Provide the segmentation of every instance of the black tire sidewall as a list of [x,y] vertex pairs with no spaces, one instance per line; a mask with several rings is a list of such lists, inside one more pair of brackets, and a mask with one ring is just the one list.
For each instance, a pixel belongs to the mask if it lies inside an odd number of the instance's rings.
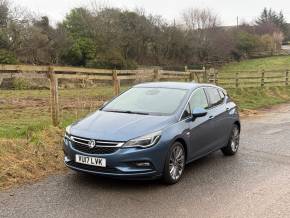
[[238,146],[236,151],[233,150],[231,146],[232,139],[234,134],[234,130],[237,129],[239,133],[240,136],[240,129],[238,125],[234,124],[232,128],[228,143],[227,142],[227,146],[225,146],[225,147],[221,149],[224,154],[224,155],[229,156],[234,155],[238,152],[239,148],[239,143],[238,141]]
[[229,147],[230,147],[233,153],[237,153],[239,149],[239,139],[238,142],[238,146],[235,152],[234,150],[233,150],[231,146],[231,143],[234,136],[234,132],[236,128],[237,129],[240,135],[240,132],[239,127],[235,124],[234,123],[232,130],[230,139],[229,143]]

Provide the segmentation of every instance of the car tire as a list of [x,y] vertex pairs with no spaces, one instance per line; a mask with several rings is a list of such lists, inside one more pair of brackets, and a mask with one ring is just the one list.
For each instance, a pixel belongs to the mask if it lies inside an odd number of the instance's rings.
[[240,129],[238,125],[234,124],[232,129],[231,133],[227,146],[226,146],[221,149],[222,153],[226,156],[230,156],[235,155],[238,151],[239,147],[240,135]]
[[177,183],[181,178],[183,174],[185,166],[185,152],[184,148],[182,144],[178,142],[175,142],[170,148],[170,149],[167,155],[164,168],[163,179],[166,184],[171,185]]

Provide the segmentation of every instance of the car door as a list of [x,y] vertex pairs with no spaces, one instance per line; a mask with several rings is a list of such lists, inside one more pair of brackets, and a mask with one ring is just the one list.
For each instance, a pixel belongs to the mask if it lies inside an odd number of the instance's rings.
[[[207,152],[211,142],[212,141],[211,136],[213,129],[213,128],[209,119],[209,115],[207,114],[206,116],[197,118],[193,120],[192,118],[189,123],[190,135],[190,149],[189,156],[190,154],[190,159],[194,159],[199,157],[206,153]],[[209,106],[208,102],[207,97],[203,88],[198,88],[198,89],[194,91],[189,101],[189,105],[191,111],[196,108],[202,108],[207,109]]]
[[208,112],[211,123],[213,130],[211,134],[211,138],[212,142],[210,144],[210,148],[208,149],[214,150],[225,145],[228,139],[228,133],[227,135],[228,130],[227,121],[227,111],[224,96],[221,96],[221,95],[218,88],[212,87],[206,87],[205,90],[209,100],[209,107]]

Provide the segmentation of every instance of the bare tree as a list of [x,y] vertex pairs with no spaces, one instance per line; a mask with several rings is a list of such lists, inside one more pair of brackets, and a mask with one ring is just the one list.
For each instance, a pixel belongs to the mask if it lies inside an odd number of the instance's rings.
[[[186,31],[187,29],[187,38],[191,44],[191,48],[194,53],[190,56],[195,57],[195,59],[191,60],[193,62],[199,61],[201,62],[205,62],[209,59],[210,45],[210,41],[211,35],[216,32],[220,22],[218,16],[213,12],[209,9],[204,9],[192,8],[184,11],[182,15]],[[198,60],[196,60],[197,56]]]
[[206,30],[216,28],[220,24],[218,16],[213,12],[209,9],[190,8],[190,9],[185,10],[182,15],[184,21],[187,29],[192,30]]

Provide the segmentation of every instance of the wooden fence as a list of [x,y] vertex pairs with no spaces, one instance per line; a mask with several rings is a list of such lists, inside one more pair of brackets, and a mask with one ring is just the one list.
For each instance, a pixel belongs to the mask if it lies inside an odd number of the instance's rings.
[[161,70],[159,69],[131,70],[116,70],[98,69],[52,66],[40,66],[18,65],[0,65],[0,84],[3,79],[10,78],[28,78],[32,79],[37,78],[44,78],[49,79],[50,83],[51,96],[50,94],[51,101],[50,101],[53,126],[59,126],[59,106],[58,83],[58,79],[76,79],[87,80],[108,81],[112,81],[114,93],[115,95],[119,95],[120,91],[120,83],[122,80],[131,81],[141,80],[142,81],[155,81],[176,80],[191,81],[195,79],[199,82],[206,82],[206,70],[199,70],[195,71],[191,70],[187,70],[183,72]]
[[227,88],[252,87],[256,87],[289,85],[289,71],[285,70],[265,71],[267,70],[255,71],[242,71],[220,72],[214,68],[198,70],[191,70],[186,67],[184,71],[169,71],[158,69],[128,70],[118,70],[96,69],[70,67],[48,66],[10,65],[0,65],[0,84],[3,79],[8,78],[22,77],[27,78],[45,78],[50,80],[51,99],[50,103],[53,126],[59,126],[59,106],[58,83],[58,79],[77,79],[86,80],[111,81],[115,95],[119,95],[120,91],[120,84],[122,80],[129,81],[178,81],[194,81],[200,83],[212,83]]
[[254,87],[277,86],[289,86],[289,70],[270,70],[248,71],[236,71],[224,72],[220,72],[214,69],[210,69],[208,73],[208,82],[214,84],[219,85],[225,88],[233,88]]

